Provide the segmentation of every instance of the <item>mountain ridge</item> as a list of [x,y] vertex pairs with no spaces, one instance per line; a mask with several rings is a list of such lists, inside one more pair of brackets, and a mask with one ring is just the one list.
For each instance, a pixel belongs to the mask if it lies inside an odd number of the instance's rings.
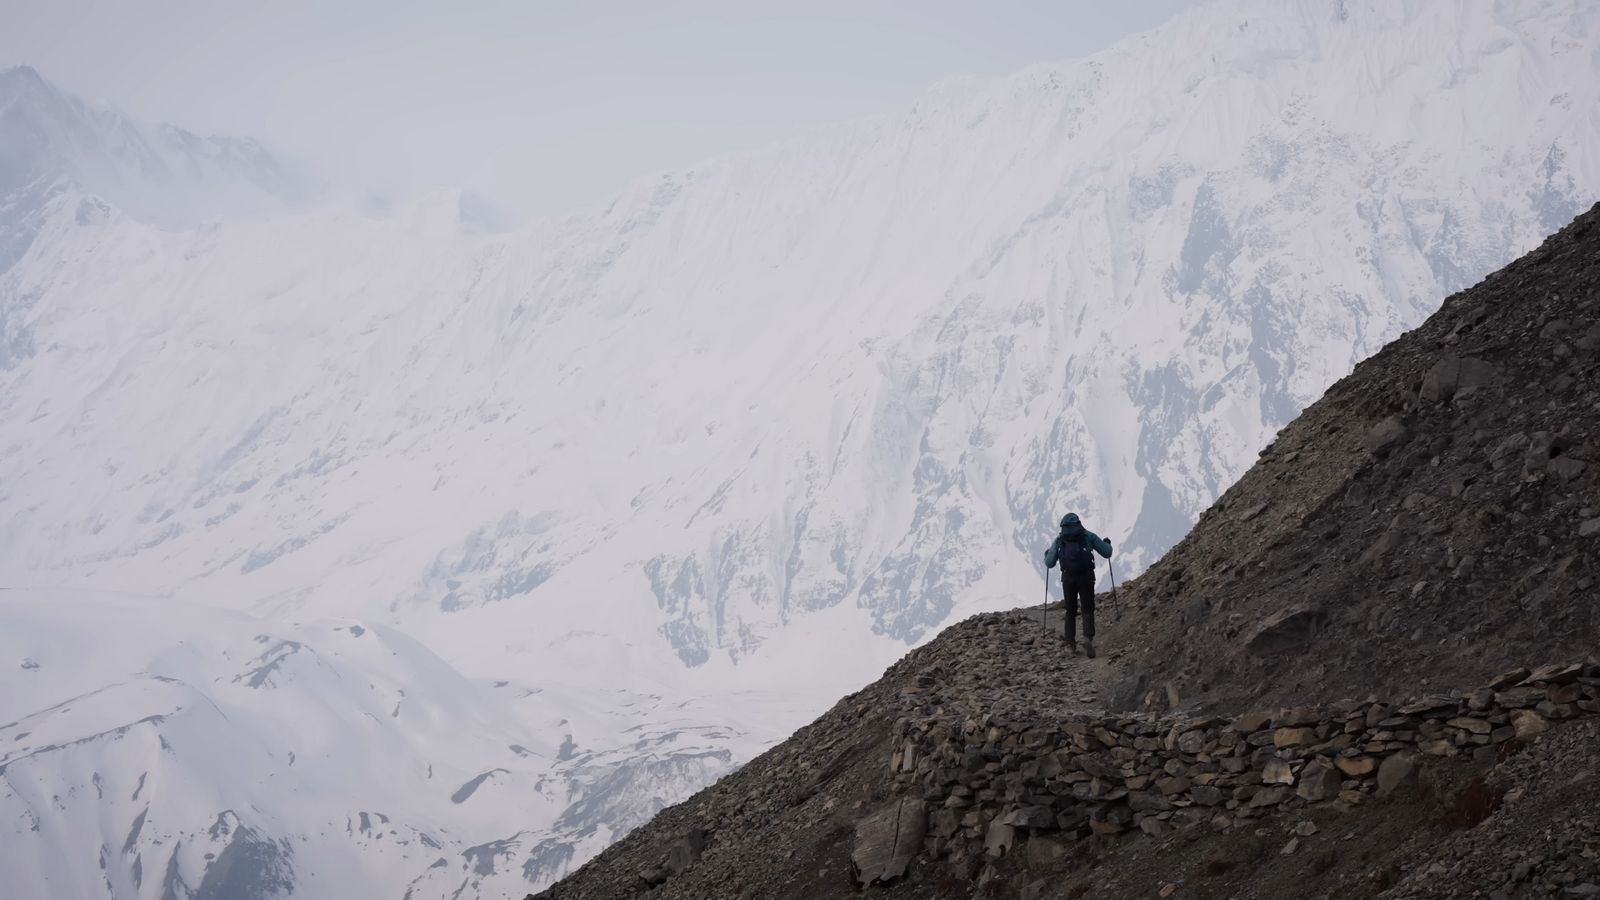
[[[1593,483],[1600,409],[1600,204],[1526,256],[1444,303],[1439,312],[1359,366],[1294,421],[1176,549],[1106,600],[1100,660],[1070,656],[1039,608],[974,616],[948,629],[778,746],[616,844],[537,898],[815,896],[867,887],[891,897],[1132,895],[1149,891],[1189,898],[1282,896],[1449,897],[1490,888],[1508,897],[1600,888],[1596,825],[1580,799],[1600,797],[1594,715],[1600,715],[1600,616],[1593,589],[1600,562],[1600,510],[1580,506]],[[1414,586],[1418,572],[1453,573],[1444,551],[1475,552],[1497,541],[1443,497],[1418,501],[1435,483],[1461,486],[1453,500],[1520,520],[1534,539],[1517,548],[1534,575],[1555,571],[1558,586],[1512,581],[1517,572],[1480,570],[1480,593],[1540,617],[1515,628],[1491,618],[1472,630]],[[1380,510],[1405,505],[1421,524],[1401,539],[1362,541],[1349,550],[1318,524],[1348,498]],[[1433,649],[1427,628],[1459,632],[1467,648]],[[1198,657],[1208,670],[1163,683]],[[1543,419],[1561,423],[1560,431],[1524,432]],[[1251,593],[1264,571],[1277,589]]]

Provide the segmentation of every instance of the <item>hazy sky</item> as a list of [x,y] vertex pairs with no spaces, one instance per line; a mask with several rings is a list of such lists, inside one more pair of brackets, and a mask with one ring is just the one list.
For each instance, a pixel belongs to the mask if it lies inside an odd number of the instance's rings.
[[1082,56],[1159,23],[1194,0],[1024,0],[884,2],[569,2],[493,0],[423,3],[400,0],[0,0],[0,67],[27,62],[68,90],[148,119],[172,122],[200,132],[250,135],[307,160],[335,180],[375,188],[468,187],[523,215],[556,212],[601,203],[636,176],[685,165],[726,150],[755,146],[826,122],[901,108],[936,81],[953,76],[1006,73],[1033,62]]

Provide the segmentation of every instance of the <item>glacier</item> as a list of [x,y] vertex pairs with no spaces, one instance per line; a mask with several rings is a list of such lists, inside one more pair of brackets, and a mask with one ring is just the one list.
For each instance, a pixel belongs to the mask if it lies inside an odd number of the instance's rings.
[[[83,804],[64,811],[12,776],[85,796],[96,777],[126,786],[165,757],[185,773],[152,808],[166,854],[137,841],[84,896],[155,896],[169,867],[192,894],[214,868],[183,854],[238,845],[291,870],[262,893],[326,892],[303,873],[433,896],[507,895],[546,883],[618,834],[781,737],[952,619],[1040,600],[1039,553],[1068,508],[1117,542],[1118,577],[1131,577],[1163,552],[1306,403],[1453,293],[1524,252],[1600,195],[1600,9],[1581,1],[1412,3],[1222,0],[1088,58],[936,86],[911,107],[641,180],[605,207],[499,234],[474,227],[453,193],[383,209],[303,201],[258,154],[211,155],[203,182],[232,179],[250,209],[189,210],[191,191],[114,164],[113,128],[26,131],[69,134],[0,186],[0,229],[20,251],[0,264],[0,585],[22,591],[2,607],[8,625],[98,596],[213,649],[185,675],[151,662],[175,652],[152,637],[103,661],[88,630],[77,653],[95,662],[60,690],[42,691],[43,651],[18,648],[38,669],[0,659],[12,720],[50,722],[49,748],[7,767],[1,803],[11,830],[0,868],[51,880],[123,845],[142,806],[120,799],[100,824]],[[393,777],[327,778],[328,796],[258,800],[238,780],[310,778],[286,767],[298,705],[312,703],[332,747],[370,748]],[[362,732],[393,697],[323,690],[322,678],[402,687],[425,709],[466,711],[438,742],[403,716]],[[267,695],[235,684],[257,633],[317,650],[291,656],[296,687]],[[364,811],[388,817],[388,840],[313,840]],[[11,153],[22,78],[0,79],[0,141]],[[347,635],[350,622],[403,661],[351,654]],[[71,719],[48,711],[70,694],[113,697]],[[238,769],[199,765],[203,733]],[[26,837],[52,817],[71,825],[59,838]],[[68,647],[67,621],[29,627]],[[436,754],[450,777],[422,778],[416,765]],[[182,216],[148,212],[166,190]]]

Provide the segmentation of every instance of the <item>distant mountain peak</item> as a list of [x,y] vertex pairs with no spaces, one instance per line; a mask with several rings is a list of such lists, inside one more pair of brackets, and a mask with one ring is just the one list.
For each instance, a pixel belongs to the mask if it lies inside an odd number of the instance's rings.
[[16,262],[35,238],[46,200],[63,190],[75,190],[98,196],[135,219],[169,227],[189,226],[214,217],[252,213],[296,204],[312,197],[318,189],[311,177],[283,163],[253,138],[204,137],[176,126],[147,124],[110,109],[98,108],[57,87],[32,66],[22,64],[0,72],[0,208],[6,212],[0,224],[0,272]]

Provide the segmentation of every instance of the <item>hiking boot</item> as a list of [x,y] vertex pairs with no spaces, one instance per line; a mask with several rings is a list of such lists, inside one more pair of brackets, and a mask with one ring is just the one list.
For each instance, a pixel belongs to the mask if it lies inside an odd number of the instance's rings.
[[1092,640],[1085,639],[1084,644],[1085,655],[1091,659],[1095,658],[1095,649]]
[[1067,646],[1067,652],[1071,655],[1076,656],[1078,646],[1076,641],[1072,639],[1065,639]]

